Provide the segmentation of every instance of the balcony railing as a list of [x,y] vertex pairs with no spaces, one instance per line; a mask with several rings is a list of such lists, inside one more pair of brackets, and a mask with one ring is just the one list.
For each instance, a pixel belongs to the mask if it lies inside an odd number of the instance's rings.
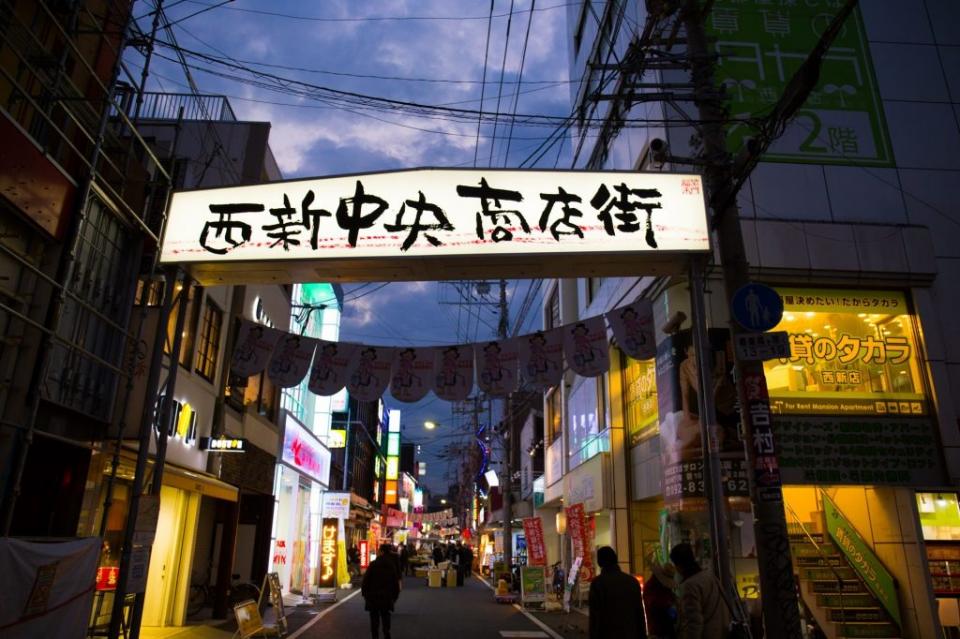
[[[183,110],[182,119],[187,120],[236,122],[237,118],[226,96],[218,95],[198,95],[183,93],[165,93],[145,92],[139,114],[140,120],[177,120],[180,116],[180,110]],[[121,100],[128,117],[133,117],[136,109],[135,98],[132,91]]]

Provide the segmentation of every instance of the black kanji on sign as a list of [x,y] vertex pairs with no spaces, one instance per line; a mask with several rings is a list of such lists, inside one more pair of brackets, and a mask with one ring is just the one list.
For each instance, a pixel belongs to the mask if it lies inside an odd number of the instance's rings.
[[[343,229],[348,231],[348,241],[351,247],[356,247],[360,230],[372,228],[378,219],[386,209],[388,205],[386,201],[378,197],[365,193],[362,182],[357,180],[354,198],[341,198],[336,214],[337,223]],[[364,205],[375,205],[375,209],[364,215],[363,210]]]
[[281,245],[286,251],[291,246],[299,246],[301,242],[298,237],[302,230],[311,230],[310,240],[311,246],[316,251],[318,244],[318,236],[320,220],[323,217],[333,217],[329,211],[321,209],[311,209],[310,206],[315,198],[314,192],[310,189],[301,202],[300,219],[295,219],[296,210],[290,204],[289,197],[284,193],[283,206],[269,210],[270,214],[276,217],[277,223],[262,226],[268,237],[275,240],[271,247]]
[[638,231],[640,226],[636,210],[642,210],[646,212],[646,243],[652,248],[658,248],[652,223],[652,210],[662,208],[661,202],[645,202],[641,200],[662,197],[658,189],[629,189],[625,183],[613,186],[619,196],[612,196],[609,189],[602,184],[591,200],[592,207],[599,211],[599,219],[603,222],[606,232],[610,235],[614,235],[616,231],[631,233]]
[[490,238],[495,242],[508,241],[513,240],[513,233],[507,225],[511,220],[511,216],[516,216],[522,229],[529,234],[531,229],[522,214],[517,210],[491,208],[491,202],[497,207],[502,207],[501,201],[521,202],[523,198],[519,191],[491,188],[485,178],[481,178],[480,187],[457,185],[457,193],[462,197],[471,197],[480,199],[481,208],[476,217],[476,227],[478,239],[484,240],[484,216],[488,217],[495,226]]
[[[578,195],[567,193],[562,187],[558,187],[558,192],[554,194],[541,193],[540,197],[547,203],[540,218],[539,225],[540,231],[545,231],[555,204],[561,204],[562,217],[554,221],[549,227],[554,239],[559,241],[561,235],[576,235],[582,239],[584,237],[582,229],[571,219],[582,217],[582,212],[570,204],[582,202],[582,198]],[[568,229],[561,231],[561,227]]]
[[[385,224],[384,228],[388,231],[393,232],[410,231],[401,247],[401,251],[407,251],[416,241],[421,230],[428,243],[436,247],[442,244],[436,237],[426,231],[453,231],[454,227],[449,221],[442,209],[437,205],[427,202],[422,191],[419,191],[419,196],[417,200],[409,199],[402,205],[393,224]],[[414,221],[408,224],[403,224],[402,220],[408,206],[415,212]],[[438,223],[432,224],[424,224],[420,222],[424,212],[430,212]]]
[[[263,212],[265,208],[263,204],[253,203],[237,203],[235,204],[210,204],[209,208],[211,212],[218,215],[217,221],[206,221],[199,237],[199,244],[207,251],[218,255],[222,255],[251,239],[252,229],[249,224],[231,218],[235,214]],[[214,238],[222,238],[222,242],[227,246],[213,246],[208,243],[210,231],[214,231]],[[241,233],[239,242],[234,235],[235,231]]]

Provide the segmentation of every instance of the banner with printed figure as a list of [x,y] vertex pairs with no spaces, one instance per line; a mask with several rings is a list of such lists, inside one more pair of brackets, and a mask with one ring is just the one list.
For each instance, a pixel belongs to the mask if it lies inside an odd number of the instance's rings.
[[346,386],[350,395],[361,401],[371,401],[380,398],[389,383],[393,360],[397,349],[392,347],[368,346],[362,348],[354,359],[353,365]]
[[409,403],[422,399],[434,386],[434,376],[436,353],[434,348],[407,348],[397,349],[390,387],[391,394],[397,401]]
[[563,363],[562,328],[548,331],[541,331],[519,338],[519,359],[521,374],[524,381],[536,390],[545,390],[558,385],[562,379],[563,369]]
[[359,348],[358,344],[323,341],[325,340],[317,340],[316,352],[309,379],[308,389],[315,394],[324,396],[337,394],[347,382],[348,373]]
[[477,367],[478,385],[481,390],[491,396],[498,397],[504,397],[517,389],[517,370],[519,354],[519,345],[516,339],[492,341],[475,344],[474,349]]
[[230,369],[234,375],[241,377],[248,377],[259,374],[265,369],[272,355],[276,345],[283,333],[279,331],[242,318]]
[[463,401],[468,397],[473,387],[474,373],[473,351],[470,345],[452,345],[435,349],[436,357],[434,388],[434,393],[441,399],[448,401]]
[[278,341],[268,367],[268,376],[272,382],[281,388],[288,388],[298,385],[303,379],[309,370],[316,346],[316,340],[296,335],[283,333]]
[[639,299],[631,304],[614,310],[605,315],[618,346],[631,358],[641,360],[654,359],[657,350],[654,326],[652,301],[645,299]]
[[563,351],[568,366],[578,375],[586,377],[595,377],[603,374],[608,371],[610,365],[609,350],[606,327],[603,317],[597,316],[580,321],[563,327]]

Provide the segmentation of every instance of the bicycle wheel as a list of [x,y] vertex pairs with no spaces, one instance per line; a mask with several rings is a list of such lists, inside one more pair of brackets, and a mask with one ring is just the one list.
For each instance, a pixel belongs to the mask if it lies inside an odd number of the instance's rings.
[[199,613],[204,607],[207,601],[207,590],[205,586],[201,585],[191,585],[188,596],[187,607],[187,616],[193,616]]

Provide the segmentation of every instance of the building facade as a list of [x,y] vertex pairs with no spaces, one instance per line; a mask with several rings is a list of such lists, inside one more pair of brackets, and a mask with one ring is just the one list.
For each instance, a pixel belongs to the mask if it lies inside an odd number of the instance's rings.
[[[826,583],[838,572],[852,583],[850,596],[869,610],[869,623],[907,637],[933,636],[958,621],[956,591],[950,575],[956,559],[958,361],[952,320],[960,219],[955,215],[958,128],[955,79],[958,68],[950,47],[959,15],[948,4],[928,0],[918,3],[869,2],[851,16],[824,62],[819,85],[753,171],[738,197],[746,254],[753,279],[775,287],[785,304],[783,319],[773,330],[789,333],[791,357],[765,363],[788,525],[804,616],[830,636],[861,631],[856,620],[844,621]],[[643,297],[653,301],[658,345],[657,360],[634,361],[613,348],[611,373],[595,381],[571,376],[545,396],[545,523],[548,551],[560,557],[570,550],[549,520],[574,498],[584,502],[595,544],[615,546],[625,567],[645,578],[673,543],[690,541],[708,564],[712,549],[704,497],[690,322],[669,321],[692,316],[686,277],[638,277],[555,281],[543,304],[546,328],[602,313]],[[579,2],[567,7],[572,96],[581,127],[573,139],[576,168],[699,172],[698,165],[683,162],[699,154],[696,108],[685,98],[694,92],[669,3]],[[731,121],[726,134],[734,158],[751,132],[745,118],[767,114],[838,8],[835,2],[783,4],[716,2],[704,19],[715,61],[716,85],[724,89]],[[756,553],[730,361],[729,310],[719,272],[713,268],[706,301],[732,559],[738,587],[752,611],[758,598]],[[851,560],[833,541],[836,521],[860,537],[874,568],[899,585],[890,603],[868,588]],[[665,83],[674,89],[669,101],[644,97],[641,83]],[[820,570],[821,551],[836,569]],[[575,492],[592,484],[593,499]]]

